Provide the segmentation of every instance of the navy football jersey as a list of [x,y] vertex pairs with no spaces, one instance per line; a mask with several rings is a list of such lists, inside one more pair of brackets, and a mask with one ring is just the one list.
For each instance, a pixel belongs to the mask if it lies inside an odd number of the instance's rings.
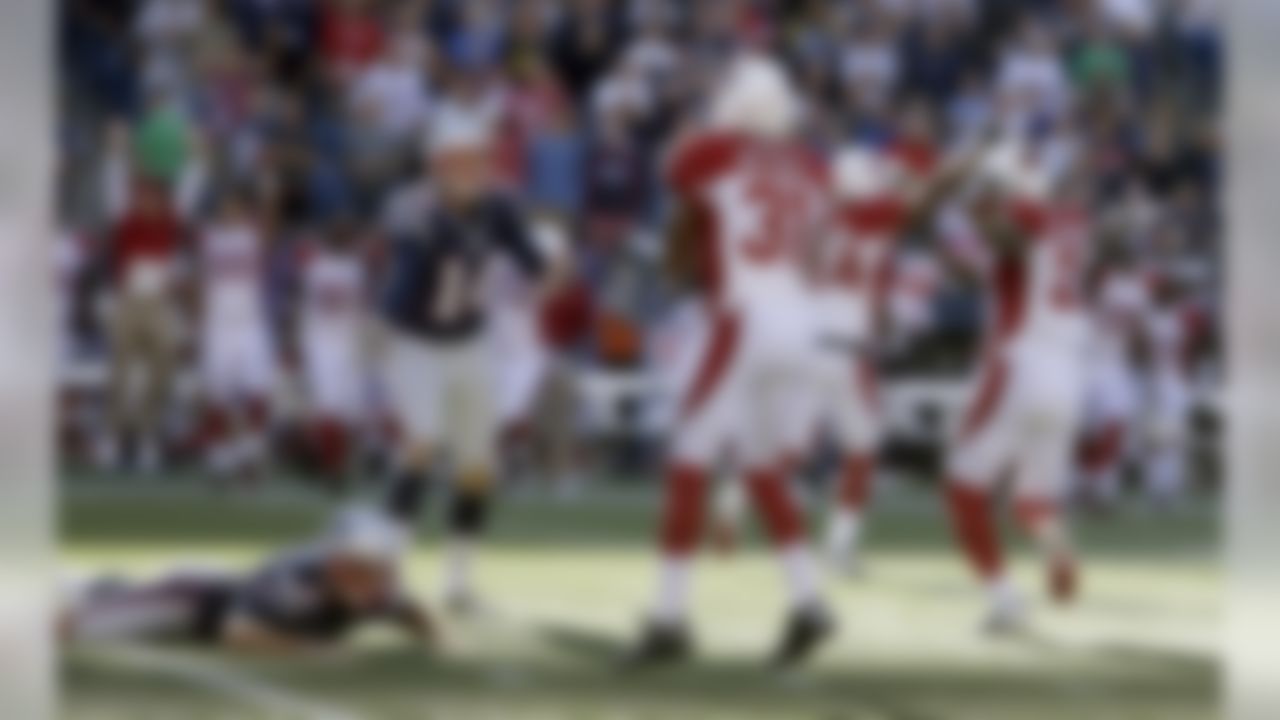
[[461,210],[435,206],[417,229],[405,231],[392,239],[390,275],[382,305],[384,316],[395,329],[424,337],[439,340],[463,339],[475,336],[484,325],[485,311],[481,276],[491,256],[496,253],[505,253],[527,274],[534,277],[542,272],[544,263],[533,242],[525,218],[512,200],[504,195],[492,194]]
[[306,548],[277,557],[247,579],[240,587],[229,609],[270,629],[289,636],[317,640],[337,640],[358,624],[365,621],[394,619],[407,610],[410,603],[398,590],[392,593],[385,603],[364,612],[356,612],[342,604],[326,580],[323,570],[324,555],[316,550]]

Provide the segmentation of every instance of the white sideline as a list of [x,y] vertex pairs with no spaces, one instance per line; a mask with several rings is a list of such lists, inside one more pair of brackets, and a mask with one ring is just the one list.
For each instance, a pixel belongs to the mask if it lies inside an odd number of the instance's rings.
[[99,653],[100,657],[136,670],[172,677],[234,699],[268,713],[270,717],[286,717],[304,720],[368,720],[339,706],[310,700],[239,672],[216,660],[195,658],[184,654],[131,644],[118,644],[105,648]]

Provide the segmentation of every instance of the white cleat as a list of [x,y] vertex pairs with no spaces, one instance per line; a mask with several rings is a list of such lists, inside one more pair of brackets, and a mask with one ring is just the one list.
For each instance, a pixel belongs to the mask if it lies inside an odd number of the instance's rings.
[[1008,587],[1003,587],[999,592],[993,593],[989,600],[987,611],[982,623],[982,629],[986,634],[998,636],[1016,634],[1026,626],[1028,612],[1026,603],[1020,594]]

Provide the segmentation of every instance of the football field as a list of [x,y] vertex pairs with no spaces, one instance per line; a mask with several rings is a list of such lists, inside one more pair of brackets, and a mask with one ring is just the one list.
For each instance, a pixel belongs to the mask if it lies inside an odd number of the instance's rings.
[[[698,658],[689,664],[636,675],[618,666],[652,590],[655,498],[645,490],[595,490],[573,504],[535,497],[505,498],[479,572],[489,608],[477,618],[440,617],[444,647],[429,653],[385,631],[372,630],[332,653],[296,659],[244,657],[188,648],[107,647],[72,651],[63,664],[63,718],[79,720],[195,720],[221,718],[436,719],[792,718],[818,720],[1195,720],[1217,717],[1220,588],[1217,509],[1211,502],[1168,516],[1138,514],[1086,520],[1079,525],[1087,564],[1082,602],[1067,611],[1049,607],[1041,601],[1038,568],[1021,544],[1015,569],[1035,600],[1032,626],[1020,637],[993,639],[978,634],[979,596],[951,546],[940,503],[929,489],[903,490],[883,498],[869,530],[866,572],[858,579],[832,578],[828,587],[842,623],[839,636],[812,665],[783,675],[760,663],[778,629],[783,600],[776,566],[754,537],[733,557],[704,554],[695,577]],[[189,560],[244,566],[316,529],[333,502],[288,488],[245,497],[222,496],[183,479],[143,486],[97,478],[72,481],[63,495],[63,563],[72,571],[144,575]],[[408,567],[408,583],[431,601],[440,571],[438,523],[428,523]]]

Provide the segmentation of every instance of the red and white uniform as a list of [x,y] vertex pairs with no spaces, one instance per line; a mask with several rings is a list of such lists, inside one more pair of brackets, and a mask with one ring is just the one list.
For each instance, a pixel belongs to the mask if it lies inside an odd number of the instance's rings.
[[364,413],[366,396],[366,376],[362,345],[363,310],[366,288],[365,269],[358,254],[325,248],[313,248],[303,256],[300,341],[304,376],[312,411],[324,417],[356,420]]
[[989,333],[981,362],[948,459],[949,471],[956,482],[986,488],[1010,476],[1019,498],[1053,500],[1065,492],[1083,396],[1088,320],[1080,296],[1087,251],[1087,227],[1079,213],[1028,202],[1014,202],[1008,209],[1029,240],[1025,250],[993,258],[988,269]]
[[838,210],[837,219],[823,246],[818,265],[816,347],[813,355],[812,398],[817,423],[827,425],[845,451],[870,452],[876,449],[882,435],[876,377],[869,348],[879,338],[877,323],[887,302],[893,270],[895,247],[907,211],[899,199],[886,191],[878,196],[844,203]]
[[1146,389],[1144,402],[1147,419],[1147,442],[1154,446],[1176,446],[1183,442],[1189,429],[1189,415],[1192,401],[1191,380],[1187,362],[1187,349],[1189,345],[1191,317],[1186,308],[1177,304],[1153,308],[1144,320],[1142,329],[1149,355],[1144,375]]
[[775,461],[787,450],[787,398],[801,390],[813,336],[813,287],[802,265],[812,243],[818,240],[831,206],[825,168],[803,149],[791,143],[757,141],[729,132],[708,132],[688,137],[673,150],[667,177],[675,192],[698,213],[700,228],[697,236],[704,262],[708,333],[679,406],[673,453],[676,460],[706,467],[722,454],[734,450],[744,465]]
[[1143,319],[1148,313],[1151,300],[1147,284],[1140,273],[1133,271],[1113,271],[1104,275],[1099,286],[1092,313],[1092,323],[1088,357],[1088,376],[1086,396],[1086,411],[1090,425],[1114,422],[1129,424],[1138,408],[1138,386],[1133,365],[1133,350],[1143,328]]
[[249,397],[263,398],[270,394],[275,378],[276,365],[266,314],[263,290],[263,242],[259,230],[250,223],[214,224],[201,235],[199,243],[199,262],[202,280],[201,375],[205,391],[216,400],[231,400]]

